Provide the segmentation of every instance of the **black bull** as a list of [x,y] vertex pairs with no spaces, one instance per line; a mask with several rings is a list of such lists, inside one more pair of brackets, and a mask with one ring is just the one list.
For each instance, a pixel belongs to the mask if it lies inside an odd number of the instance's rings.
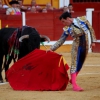
[[[12,53],[9,57],[8,62],[6,58],[9,52],[10,44],[9,46],[9,39],[11,40],[10,38],[12,37],[14,37],[12,39],[14,40],[10,41],[11,42],[16,40],[16,38],[14,38],[15,37],[19,38],[18,39],[18,45],[19,43],[18,51],[19,49],[18,59],[22,58],[23,57],[29,53],[33,50],[37,48],[39,49],[40,47],[40,42],[44,42],[45,40],[49,41],[49,38],[47,36],[41,35],[37,32],[35,28],[25,26],[20,29],[18,28],[2,28],[0,31],[0,83],[4,82],[3,81],[2,74],[2,69],[5,68],[5,72],[8,70],[9,66],[10,62],[11,64],[12,59],[14,59],[14,53]],[[14,34],[17,33],[17,35],[16,36],[12,34]],[[5,56],[5,61],[4,59]]]

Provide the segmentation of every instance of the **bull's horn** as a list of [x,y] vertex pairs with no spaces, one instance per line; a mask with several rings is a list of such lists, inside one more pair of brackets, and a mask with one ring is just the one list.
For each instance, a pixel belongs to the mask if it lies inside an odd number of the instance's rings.
[[44,35],[40,35],[41,38],[45,38],[48,42],[50,42],[50,38]]
[[29,38],[29,35],[24,35],[19,38],[19,42],[22,42],[23,39],[28,38]]

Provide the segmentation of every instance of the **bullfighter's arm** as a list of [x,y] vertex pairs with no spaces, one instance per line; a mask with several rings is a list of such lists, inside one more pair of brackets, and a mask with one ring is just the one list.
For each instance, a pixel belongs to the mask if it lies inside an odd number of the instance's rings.
[[96,39],[95,32],[93,28],[90,24],[88,20],[87,21],[86,16],[83,16],[79,18],[84,21],[86,24],[90,32],[91,40],[91,42],[96,41]]
[[88,20],[87,19],[86,23],[88,26],[90,32],[91,38],[92,43],[93,42],[97,40],[96,39],[95,32],[93,28],[90,24]]
[[68,33],[67,35],[65,31],[60,38],[55,44],[50,47],[50,50],[54,51],[60,47],[65,41],[68,36]]

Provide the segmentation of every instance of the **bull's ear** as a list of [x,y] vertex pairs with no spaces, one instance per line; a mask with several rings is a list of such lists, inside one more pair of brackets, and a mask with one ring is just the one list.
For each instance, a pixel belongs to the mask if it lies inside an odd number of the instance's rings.
[[19,38],[19,42],[22,42],[23,39],[28,38],[29,38],[29,35],[24,35]]
[[41,41],[41,42],[48,41],[48,44],[50,42],[50,38],[44,35],[40,35]]

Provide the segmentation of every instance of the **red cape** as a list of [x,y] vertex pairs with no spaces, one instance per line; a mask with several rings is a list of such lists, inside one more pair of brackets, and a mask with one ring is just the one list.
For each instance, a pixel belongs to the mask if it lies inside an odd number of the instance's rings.
[[65,90],[69,80],[67,72],[68,68],[69,68],[67,64],[65,63],[64,62],[63,56],[58,54],[54,52],[47,52],[43,50],[35,49],[37,50],[35,50],[24,57],[16,62],[12,67],[10,67],[6,74],[7,76],[8,81],[13,89],[16,90]]

